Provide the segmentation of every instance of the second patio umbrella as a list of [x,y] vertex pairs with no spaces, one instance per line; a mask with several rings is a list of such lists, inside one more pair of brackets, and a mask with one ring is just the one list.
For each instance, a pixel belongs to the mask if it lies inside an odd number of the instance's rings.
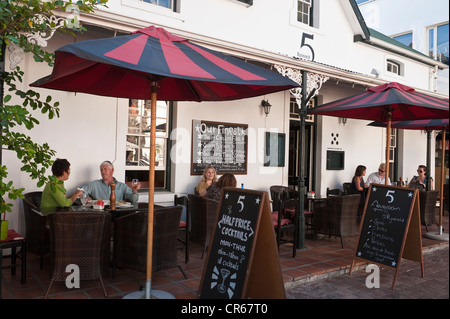
[[[422,120],[408,121],[395,121],[391,123],[391,128],[401,129],[424,130],[442,130],[442,151],[441,156],[442,160],[441,165],[441,171],[440,196],[440,209],[439,228],[439,232],[436,234],[430,234],[429,236],[436,239],[444,240],[448,240],[448,234],[443,234],[442,226],[443,206],[443,200],[444,196],[448,196],[448,194],[444,194],[444,183],[445,175],[444,171],[445,161],[446,136],[446,132],[449,128],[449,119],[447,118],[445,119]],[[386,127],[386,123],[382,122],[373,122],[368,124],[370,126]]]
[[[417,92],[412,88],[396,82],[392,82],[370,88],[366,92],[351,96],[310,109],[309,112],[318,115],[325,115],[366,120],[381,121],[386,123],[386,176],[389,176],[389,161],[390,139],[391,121],[425,119],[440,119],[449,117],[449,103],[448,99],[440,99],[432,96]],[[384,183],[388,184],[388,178],[386,178]]]
[[227,55],[193,44],[187,40],[174,35],[161,28],[150,26],[125,36],[85,41],[64,46],[56,51],[56,60],[52,74],[35,82],[30,86],[75,92],[79,92],[112,97],[142,99],[151,99],[151,130],[149,184],[149,200],[146,287],[145,297],[150,299],[152,262],[154,187],[156,100],[183,101],[217,101],[241,99],[289,89],[300,86],[295,82],[277,73]]

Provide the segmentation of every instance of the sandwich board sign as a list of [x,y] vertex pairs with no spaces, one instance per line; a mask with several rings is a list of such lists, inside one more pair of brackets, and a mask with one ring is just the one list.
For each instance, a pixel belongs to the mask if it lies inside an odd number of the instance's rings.
[[285,298],[285,293],[271,213],[270,205],[267,192],[263,192],[245,189],[231,188],[225,188],[221,195],[215,227],[208,250],[200,286],[200,299],[243,299],[247,298],[258,299],[272,299]]
[[418,190],[416,189],[388,186],[377,184],[371,184],[365,205],[359,233],[359,238],[354,257],[350,270],[350,275],[356,260],[366,260],[396,270],[393,282],[392,289],[394,288],[400,265],[401,258],[419,262],[421,264],[422,278],[424,274],[420,218]]

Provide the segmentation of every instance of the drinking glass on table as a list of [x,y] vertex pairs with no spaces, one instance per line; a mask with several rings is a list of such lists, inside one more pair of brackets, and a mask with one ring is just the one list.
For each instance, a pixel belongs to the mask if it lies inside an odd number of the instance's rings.
[[88,197],[86,193],[87,192],[83,192],[80,197],[81,202],[83,207],[85,207],[88,201]]
[[137,188],[139,184],[139,180],[137,179],[132,179],[132,181],[131,185],[134,191],[135,189],[136,191],[136,187]]

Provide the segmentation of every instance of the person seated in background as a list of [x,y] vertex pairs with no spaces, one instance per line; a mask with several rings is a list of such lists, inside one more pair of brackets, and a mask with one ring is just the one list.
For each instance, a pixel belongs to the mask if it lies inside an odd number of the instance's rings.
[[211,166],[207,166],[204,170],[201,180],[195,188],[194,191],[196,195],[205,196],[206,194],[207,189],[213,184],[217,182],[217,177],[216,170]]
[[359,208],[358,212],[361,214],[364,208],[365,201],[366,197],[366,187],[364,181],[364,177],[366,173],[366,167],[362,165],[358,165],[355,171],[354,177],[352,179],[351,188],[359,192],[361,196]]
[[[376,172],[371,173],[368,177],[365,183],[365,186],[368,188],[372,183],[379,184],[385,184],[385,163],[381,163],[379,166],[378,171]],[[391,185],[390,179],[388,177],[388,185]]]
[[133,189],[124,183],[118,181],[113,177],[114,169],[113,164],[109,161],[103,161],[100,166],[101,179],[90,182],[86,185],[82,187],[88,197],[95,200],[101,199],[103,200],[110,199],[111,189],[110,185],[113,181],[116,184],[115,189],[116,201],[127,201],[135,204],[138,202],[139,196],[137,192],[141,188],[140,183],[133,187]]
[[[57,158],[54,162],[51,168],[53,176],[50,180],[46,185],[42,193],[41,202],[41,211],[43,214],[47,214],[51,212],[55,212],[58,207],[67,207],[71,206],[76,199],[83,193],[83,190],[78,189],[71,196],[66,196],[66,191],[64,187],[64,181],[68,180],[71,173],[69,160],[65,159],[61,159]],[[61,183],[57,182],[60,181]]]
[[428,182],[429,178],[430,180],[430,189],[428,190],[433,190],[433,180],[432,178],[427,176],[427,167],[424,165],[419,165],[417,170],[418,174],[416,177],[416,175],[411,179],[409,185],[408,183],[408,187],[418,188],[422,189],[426,189]]
[[224,187],[236,187],[237,183],[237,181],[234,175],[230,173],[226,173],[219,178],[217,182],[213,184],[208,188],[206,192],[205,197],[218,201],[220,200],[220,198],[221,192]]

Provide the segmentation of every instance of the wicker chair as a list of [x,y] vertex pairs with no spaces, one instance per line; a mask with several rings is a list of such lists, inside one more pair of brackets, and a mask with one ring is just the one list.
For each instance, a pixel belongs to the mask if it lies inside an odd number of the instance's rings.
[[296,253],[296,245],[297,231],[298,205],[298,201],[295,199],[287,199],[280,201],[279,211],[273,213],[272,216],[276,236],[278,250],[282,244],[291,243],[293,244],[293,256],[295,259]]
[[326,195],[326,197],[335,196],[341,196],[343,195],[343,191],[342,190],[337,188],[335,189],[333,189],[327,188]]
[[218,202],[214,200],[205,197],[192,194],[188,194],[188,204],[190,217],[191,227],[189,238],[191,242],[201,245],[203,249],[201,258],[203,259],[204,255],[209,244],[213,229],[217,218],[218,208]]
[[322,201],[318,201],[315,206],[314,213],[314,234],[326,234],[330,236],[336,236],[340,237],[341,245],[344,249],[343,241],[342,237],[352,236],[357,235],[359,230],[358,215],[358,208],[360,200],[360,194],[351,194],[353,195],[335,196],[330,197]]
[[107,295],[103,282],[102,276],[107,275],[109,265],[110,245],[111,214],[104,212],[57,212],[48,216],[50,228],[50,250],[52,270],[51,277],[51,281],[46,293],[45,298],[47,297],[54,281],[65,281],[68,275],[66,271],[66,267],[71,264],[79,266],[79,280],[100,280],[101,285],[105,296]]
[[188,263],[189,259],[189,238],[190,220],[190,216],[188,206],[188,197],[186,196],[182,196],[174,195],[174,205],[180,205],[185,209],[186,215],[186,221],[180,221],[178,241],[182,244],[181,247],[185,249],[185,263]]
[[343,184],[343,195],[359,194],[360,193],[356,190],[352,188],[351,187],[351,182],[346,182],[344,183]]
[[298,197],[298,192],[292,189],[287,186],[277,185],[273,185],[271,186],[270,187],[270,193],[272,201],[272,211],[277,212],[275,211],[279,211],[280,201],[287,199],[294,198]]
[[439,225],[435,218],[436,204],[439,192],[438,190],[432,190],[430,191],[419,191],[419,198],[420,210],[421,224],[425,226],[427,233],[428,231],[428,226],[434,224]]
[[[137,211],[137,212],[116,218],[114,222],[113,266],[113,269],[118,268],[129,269],[140,272],[146,272],[147,266],[147,245],[148,223],[148,213],[143,211]],[[178,262],[177,249],[177,239],[182,210],[182,206],[170,206],[168,207],[159,208],[154,211],[153,238],[152,261],[152,271],[154,272],[174,267],[178,267],[186,279],[187,277]]]
[[40,255],[40,269],[43,269],[44,256],[49,253],[49,244],[50,240],[48,224],[48,218],[40,212],[40,205],[42,193],[41,190],[24,194],[24,198],[22,200],[26,229],[25,236],[27,240],[27,251]]

